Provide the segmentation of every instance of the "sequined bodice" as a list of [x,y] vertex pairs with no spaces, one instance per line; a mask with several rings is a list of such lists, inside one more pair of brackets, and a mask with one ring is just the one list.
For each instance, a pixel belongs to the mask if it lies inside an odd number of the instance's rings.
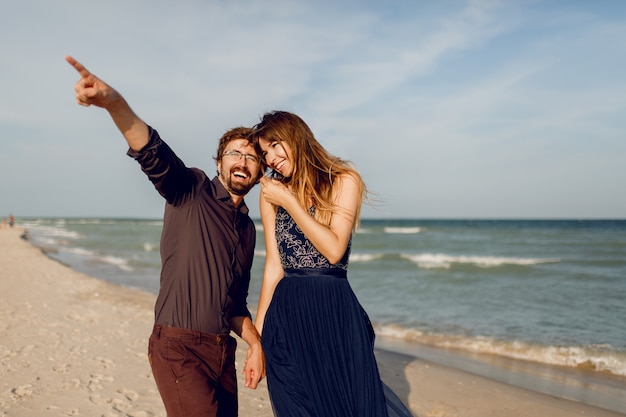
[[[336,264],[331,264],[314,246],[306,237],[289,214],[281,207],[279,207],[276,216],[276,238],[282,265],[284,269],[319,268],[336,268],[347,270],[351,248],[351,238],[346,251],[340,262]],[[311,209],[311,214],[313,213],[313,209]]]

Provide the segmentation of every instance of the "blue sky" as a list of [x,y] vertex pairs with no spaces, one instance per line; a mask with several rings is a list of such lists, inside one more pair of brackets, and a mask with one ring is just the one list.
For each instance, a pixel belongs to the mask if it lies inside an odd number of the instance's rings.
[[[200,167],[212,176],[215,171],[213,157],[219,136],[230,127],[255,124],[266,110],[280,109],[295,112],[309,124],[319,141],[332,153],[356,163],[373,195],[373,206],[364,205],[364,217],[461,218],[626,218],[626,1],[327,1],[134,1],[0,1],[0,216],[59,216],[162,217],[163,202],[131,158],[127,158],[125,142],[103,110],[75,105],[73,87],[78,75],[63,59],[69,53],[123,94],[137,113],[157,130],[188,165]],[[258,213],[258,190],[246,198],[254,216]]]

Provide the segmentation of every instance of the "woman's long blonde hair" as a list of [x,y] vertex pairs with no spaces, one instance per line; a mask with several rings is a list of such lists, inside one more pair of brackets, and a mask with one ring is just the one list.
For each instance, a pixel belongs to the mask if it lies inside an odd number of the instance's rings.
[[[307,210],[312,206],[315,210],[314,218],[322,224],[329,225],[333,213],[339,213],[339,209],[334,204],[333,186],[338,176],[349,173],[358,181],[361,189],[361,202],[365,197],[367,192],[364,182],[355,167],[349,162],[332,155],[317,141],[307,124],[297,115],[283,111],[272,111],[263,116],[260,123],[254,126],[250,141],[255,144],[258,154],[262,155],[259,144],[260,139],[282,143],[287,143],[292,152],[293,173],[289,178],[280,178],[283,183],[288,184],[291,190],[296,196],[301,206]],[[361,207],[360,203],[354,215],[354,228],[358,227]]]

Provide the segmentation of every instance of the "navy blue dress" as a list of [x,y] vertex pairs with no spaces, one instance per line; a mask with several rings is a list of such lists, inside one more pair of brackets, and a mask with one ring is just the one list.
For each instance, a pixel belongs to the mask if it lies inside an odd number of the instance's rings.
[[367,315],[358,301],[347,280],[347,273],[350,245],[340,263],[332,264],[310,243],[285,209],[278,208],[276,220],[276,238],[285,275],[277,285],[265,318],[262,335],[262,344],[266,357],[268,390],[276,417],[369,417],[408,416],[412,415],[390,389],[381,382],[373,349],[374,333]]

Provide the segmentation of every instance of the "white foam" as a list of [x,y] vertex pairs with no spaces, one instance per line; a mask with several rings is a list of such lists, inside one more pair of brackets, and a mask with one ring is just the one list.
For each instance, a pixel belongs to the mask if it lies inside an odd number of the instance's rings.
[[100,219],[78,219],[73,221],[74,222],[78,224],[106,224],[106,222],[104,222]]
[[85,256],[94,256],[97,254],[94,251],[78,247],[69,247],[71,248],[67,248],[63,251],[76,255]]
[[466,255],[455,256],[443,254],[433,254],[425,253],[423,254],[401,254],[402,258],[407,259],[415,263],[422,268],[441,268],[448,269],[454,264],[468,264],[484,268],[497,267],[505,265],[515,265],[526,266],[539,264],[560,262],[560,259],[544,258],[523,258],[505,257],[483,256],[464,256]]
[[110,255],[100,256],[97,252],[90,250],[78,247],[72,248],[66,248],[65,252],[80,256],[90,257],[95,259],[101,262],[116,266],[120,269],[126,271],[133,271],[134,269],[128,264],[128,260],[123,258]]
[[368,262],[376,260],[381,258],[385,255],[379,253],[377,254],[354,253],[353,253],[350,256],[350,262]]
[[108,255],[110,256],[106,256],[98,257],[98,259],[105,263],[107,263],[116,266],[120,269],[126,271],[133,271],[132,267],[128,265],[128,260],[127,260],[123,258],[112,256]]
[[39,244],[50,245],[62,244],[64,242],[61,242],[55,239],[51,238],[46,238],[42,237],[38,239]]
[[510,358],[547,364],[571,367],[583,367],[600,372],[609,372],[616,375],[626,376],[626,353],[607,345],[573,346],[545,346],[519,341],[505,341],[492,338],[479,336],[475,337],[429,333],[414,329],[409,329],[396,325],[376,326],[376,333],[381,336],[445,348],[453,348],[475,353],[496,355]]
[[68,230],[56,227],[44,226],[37,226],[38,233],[42,236],[49,237],[76,239],[80,237],[80,233],[73,231],[68,231]]
[[144,243],[143,246],[144,251],[146,252],[150,252],[154,251],[159,248],[158,247],[157,245],[154,245],[150,243]]
[[390,234],[415,234],[421,232],[422,229],[419,227],[385,227],[383,232]]

